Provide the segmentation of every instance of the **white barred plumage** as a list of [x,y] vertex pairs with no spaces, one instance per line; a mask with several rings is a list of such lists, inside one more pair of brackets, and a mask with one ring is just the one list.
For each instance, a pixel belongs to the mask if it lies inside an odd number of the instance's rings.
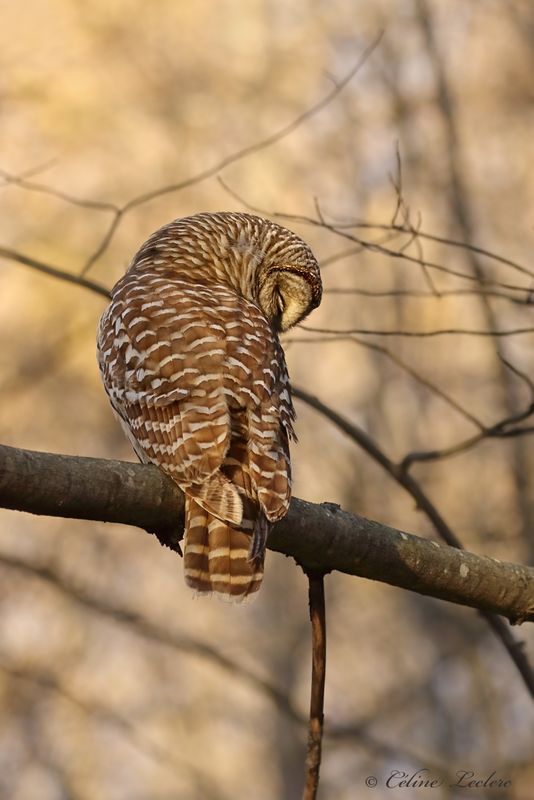
[[185,493],[185,532],[184,567],[187,584],[200,592],[213,592],[238,601],[257,591],[262,579],[266,538],[271,524],[288,513],[291,488],[289,440],[293,435],[294,414],[286,365],[278,335],[305,317],[320,302],[322,289],[318,265],[309,247],[293,233],[272,222],[249,214],[224,212],[203,214],[175,220],[154,233],[141,248],[112,292],[112,301],[101,318],[98,334],[98,358],[103,381],[113,407],[140,460],[160,466]]

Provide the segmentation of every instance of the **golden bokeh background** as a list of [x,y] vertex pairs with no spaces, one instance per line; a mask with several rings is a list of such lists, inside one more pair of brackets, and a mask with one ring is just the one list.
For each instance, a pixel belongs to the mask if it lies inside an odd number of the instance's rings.
[[[114,209],[153,191],[156,196],[129,208],[87,277],[109,287],[122,275],[133,253],[154,229],[175,217],[206,210],[255,208],[309,219],[285,219],[313,248],[324,267],[325,300],[305,325],[316,329],[424,332],[442,330],[508,331],[532,327],[534,7],[528,1],[326,0],[177,1],[30,0],[0,3],[0,245],[78,275],[98,248],[113,219]],[[178,557],[135,528],[0,512],[0,796],[14,800],[225,800],[243,795],[258,800],[293,800],[301,795],[306,732],[290,710],[306,716],[310,668],[306,581],[292,560],[269,553],[264,586],[256,602],[240,608],[189,596]],[[476,612],[336,573],[327,578],[329,642],[321,800],[391,797],[383,782],[393,769],[452,775],[462,769],[511,779],[498,800],[525,800],[534,793],[533,730],[527,692],[506,652]],[[532,335],[335,336],[296,329],[285,337],[292,380],[359,425],[397,462],[409,452],[447,448],[530,405],[528,380],[505,366],[498,353],[528,378],[533,376]],[[0,262],[0,440],[3,444],[75,455],[134,459],[109,407],[95,366],[95,330],[105,299],[4,257]],[[534,462],[531,433],[518,437],[489,439],[455,456],[413,465],[412,472],[468,549],[509,561],[533,562]],[[298,402],[299,444],[293,447],[296,495],[316,502],[327,501],[401,529],[438,538],[430,523],[389,475],[316,411]],[[453,245],[392,229],[392,223],[483,248],[514,264]],[[274,143],[267,140],[331,93],[333,99]],[[356,75],[342,89],[339,84],[382,30],[382,38]],[[432,790],[433,800],[466,796],[445,785]],[[160,191],[211,170],[212,174],[173,191]],[[526,628],[518,631],[534,658],[534,638]],[[320,222],[360,224],[332,231]],[[231,161],[233,156],[259,142],[266,145]],[[365,788],[367,775],[377,775],[378,787]]]

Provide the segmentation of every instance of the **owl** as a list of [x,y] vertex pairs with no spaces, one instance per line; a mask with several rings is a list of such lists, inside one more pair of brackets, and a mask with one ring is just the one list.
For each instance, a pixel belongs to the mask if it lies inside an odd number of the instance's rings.
[[175,220],[156,231],[137,252],[123,278],[113,288],[111,302],[100,320],[96,347],[102,379],[113,409],[141,461],[155,464],[179,485],[185,496],[184,572],[187,584],[199,593],[212,593],[237,602],[258,591],[263,575],[266,540],[271,526],[288,512],[291,490],[290,439],[294,438],[294,412],[287,370],[278,335],[303,319],[320,302],[322,290],[319,267],[309,247],[297,235],[272,222],[248,213],[203,213]]

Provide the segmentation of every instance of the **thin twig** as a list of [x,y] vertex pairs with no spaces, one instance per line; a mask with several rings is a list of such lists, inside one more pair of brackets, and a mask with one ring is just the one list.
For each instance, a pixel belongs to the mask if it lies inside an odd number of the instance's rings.
[[321,760],[324,719],[324,697],[326,666],[326,626],[324,584],[324,577],[322,573],[316,573],[308,572],[309,590],[309,607],[312,637],[312,669],[309,723],[306,764],[306,776],[303,800],[315,800],[318,791]]
[[0,168],[0,178],[2,179],[0,183],[0,189],[9,186],[13,181],[27,179],[45,171],[56,163],[56,159],[49,159],[47,161],[30,168],[29,168],[18,174],[10,173]]
[[383,35],[382,30],[359,56],[356,62],[341,80],[335,83],[333,88],[318,102],[300,114],[289,123],[260,141],[246,147],[225,157],[212,166],[179,182],[173,183],[142,194],[135,197],[118,209],[105,235],[95,251],[87,261],[81,274],[84,275],[104,253],[107,249],[124,215],[134,208],[165,195],[183,190],[214,176],[223,169],[247,157],[270,147],[286,137],[330,104],[356,75],[368,60],[372,53],[378,46]]
[[[353,295],[380,299],[394,297],[405,297],[411,299],[436,299],[436,295],[432,292],[414,289],[373,290],[357,287],[330,287],[323,289],[323,295]],[[503,299],[518,305],[533,306],[532,292],[528,291],[524,298],[518,297],[495,290],[472,289],[439,290],[439,298],[468,296],[477,297],[481,295],[498,299]],[[356,250],[339,254],[336,260],[355,254]],[[335,258],[331,257],[330,264]],[[359,248],[357,252],[361,252],[362,248]]]
[[415,462],[424,462],[439,460],[458,454],[466,452],[485,439],[498,438],[510,438],[530,434],[534,430],[527,426],[511,427],[524,421],[534,414],[534,383],[528,375],[499,354],[500,359],[504,365],[508,369],[527,386],[530,396],[530,402],[525,408],[507,416],[491,426],[481,427],[479,434],[465,439],[454,445],[444,448],[425,451],[417,451],[406,454],[400,463],[402,469],[407,470]]
[[124,214],[124,208],[115,210],[110,224],[99,244],[94,252],[90,255],[81,271],[81,276],[84,276],[90,269],[100,258],[108,248]]
[[[269,211],[256,206],[245,199],[226,184],[222,183],[223,187],[232,196],[250,210],[269,216],[281,218],[315,226],[320,226],[357,243],[362,247],[369,249],[369,245],[374,244],[350,235],[344,236],[344,232],[351,229],[372,230],[380,230],[392,233],[406,234],[456,248],[465,250],[485,257],[496,262],[509,267],[520,273],[533,278],[534,271],[517,262],[486,249],[469,243],[422,231],[419,226],[415,227],[410,222],[401,224],[389,224],[360,221],[346,222],[341,221],[325,225],[323,221],[304,216],[285,212]],[[478,280],[468,273],[452,273],[471,280]],[[424,261],[425,265],[439,268],[437,265]],[[530,291],[529,287],[522,287],[524,291]],[[483,281],[484,285],[488,285],[489,281]],[[417,261],[419,259],[411,258],[408,260]],[[385,254],[393,255],[393,251]],[[445,267],[443,271],[449,271]]]
[[[347,227],[342,224],[331,224],[319,219],[303,215],[267,210],[253,204],[246,200],[234,190],[225,185],[226,190],[247,209],[255,213],[274,218],[324,229],[365,249],[370,252],[375,252],[391,258],[422,266],[420,258],[409,255],[401,250],[395,250],[386,247],[382,244],[365,240],[347,232]],[[477,284],[486,287],[493,287],[529,293],[533,292],[531,286],[519,286],[495,280],[488,279],[483,276],[476,276],[470,273],[450,268],[436,262],[424,259],[424,266]],[[520,267],[519,271],[523,272],[532,277],[534,274],[525,268]],[[383,226],[389,230],[391,226]],[[349,228],[355,226],[350,224]]]
[[110,297],[110,291],[104,286],[87,278],[70,273],[54,266],[50,265],[6,247],[0,245],[0,258],[17,262],[52,277],[75,284],[108,298]]
[[312,327],[300,324],[299,327],[307,332],[324,334],[337,336],[370,335],[389,337],[430,338],[447,335],[458,335],[488,337],[504,337],[521,335],[534,333],[534,327],[527,327],[504,330],[475,330],[454,328],[425,331],[391,330],[347,329],[329,329]]
[[394,231],[401,233],[411,234],[416,233],[417,237],[423,239],[459,249],[466,250],[494,261],[517,271],[530,277],[534,277],[534,271],[533,271],[513,260],[489,250],[465,241],[461,241],[431,233],[424,231],[419,228],[415,228],[410,224],[393,224],[368,222],[361,220],[351,222],[336,222],[335,227],[340,230],[345,229],[377,230]]
[[382,30],[359,56],[356,62],[347,73],[322,99],[299,115],[289,123],[260,141],[246,147],[222,159],[215,165],[183,181],[141,194],[128,202],[123,209],[123,212],[166,194],[175,192],[215,175],[224,168],[235,162],[269,147],[283,139],[322,110],[332,102],[357,74],[367,61],[372,53],[378,46],[383,35]]
[[397,177],[391,175],[390,179],[396,195],[396,205],[391,224],[392,229],[395,225],[397,219],[400,215],[405,226],[410,229],[410,236],[406,243],[400,248],[400,252],[405,252],[414,244],[417,250],[422,272],[429,288],[437,298],[440,294],[435,285],[429,270],[425,263],[423,248],[418,233],[422,220],[420,213],[417,226],[413,226],[411,222],[411,216],[410,209],[404,198],[403,189],[403,185],[402,162],[398,140],[396,146]]
[[343,341],[352,343],[381,354],[397,366],[415,381],[439,398],[481,431],[485,431],[486,427],[470,412],[462,406],[453,398],[443,390],[422,375],[397,355],[386,347],[375,342],[358,338],[354,336],[333,336],[329,337],[304,338],[292,337],[284,340],[284,346],[295,344],[315,344],[332,343]]
[[120,209],[114,204],[106,201],[99,201],[86,198],[81,198],[48,185],[27,180],[27,176],[12,174],[3,169],[0,169],[0,176],[7,185],[14,185],[25,190],[49,195],[69,204],[88,209],[110,212],[116,212]]
[[504,438],[512,438],[533,433],[534,428],[527,427],[507,428],[519,419],[526,418],[534,414],[534,404],[532,404],[522,412],[504,419],[492,426],[485,429],[481,432],[454,445],[440,449],[424,451],[416,451],[406,454],[400,463],[401,469],[408,470],[415,462],[428,462],[442,460],[449,457],[463,453],[471,449],[482,441],[487,439]]

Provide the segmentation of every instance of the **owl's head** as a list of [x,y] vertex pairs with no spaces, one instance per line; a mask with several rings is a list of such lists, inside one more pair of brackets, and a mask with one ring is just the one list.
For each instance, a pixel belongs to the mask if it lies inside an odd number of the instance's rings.
[[268,266],[260,272],[258,299],[259,304],[265,314],[276,330],[284,332],[305,318],[321,302],[322,288],[318,265],[310,252],[305,262],[289,260],[285,263]]
[[227,212],[199,214],[175,220],[157,231],[148,239],[135,257],[130,268],[138,270],[158,266],[187,276],[188,280],[204,284],[216,282],[225,284],[259,305],[274,329],[284,332],[306,317],[321,302],[322,286],[318,264],[309,246],[294,233],[271,221],[251,214]]
[[270,221],[259,218],[255,218],[261,225],[260,233],[261,245],[256,276],[257,292],[257,301],[276,331],[284,332],[302,320],[321,303],[322,287],[319,266],[311,250],[305,242],[292,232]]

